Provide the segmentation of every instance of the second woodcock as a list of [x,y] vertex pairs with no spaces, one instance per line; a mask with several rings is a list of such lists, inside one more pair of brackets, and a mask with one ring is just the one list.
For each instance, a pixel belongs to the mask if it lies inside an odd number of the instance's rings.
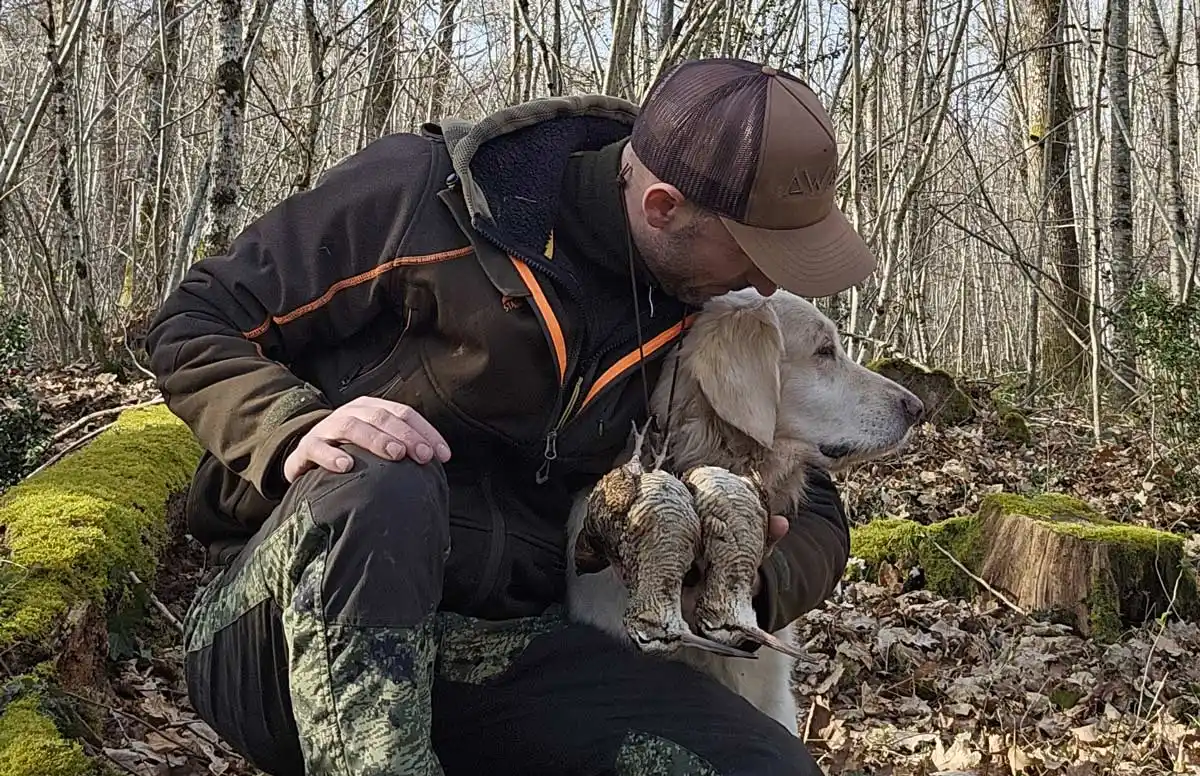
[[698,635],[733,647],[748,639],[795,657],[803,657],[804,653],[760,628],[753,605],[753,586],[768,549],[770,515],[766,492],[756,478],[737,474],[718,466],[697,466],[684,472],[682,479],[692,494],[701,526],[701,560],[703,568],[703,580],[695,611]]

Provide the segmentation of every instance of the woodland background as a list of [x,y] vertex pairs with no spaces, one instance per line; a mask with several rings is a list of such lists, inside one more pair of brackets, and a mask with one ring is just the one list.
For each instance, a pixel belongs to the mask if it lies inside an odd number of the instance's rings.
[[[806,79],[831,111],[842,147],[841,204],[880,258],[880,270],[860,287],[820,303],[844,331],[847,348],[864,362],[893,354],[953,374],[977,396],[999,396],[1027,420],[1029,435],[998,435],[987,412],[966,425],[923,429],[903,457],[847,476],[843,494],[856,523],[887,514],[929,523],[971,512],[993,490],[1067,492],[1105,510],[1110,517],[1195,537],[1200,531],[1200,134],[1200,10],[1192,0],[176,0],[0,0],[0,489],[17,482],[99,432],[120,406],[157,397],[141,351],[146,322],[192,261],[221,253],[248,222],[374,138],[449,115],[477,117],[506,104],[544,95],[602,92],[638,100],[661,69],[685,57],[733,54],[785,68]],[[812,619],[814,649],[828,660],[803,682],[809,714],[829,712],[819,728],[831,772],[880,773],[900,761],[947,769],[999,762],[1002,772],[1072,773],[1161,772],[1199,764],[1200,676],[1194,658],[1200,631],[1143,631],[1114,648],[1012,620],[1013,613],[909,594],[901,598],[854,590]],[[112,719],[146,723],[108,729],[93,748],[125,772],[153,773],[165,763],[212,773],[241,772],[237,759],[200,731],[178,693],[177,652],[117,638],[111,650],[135,699]],[[933,688],[915,674],[894,675],[896,644],[904,645]],[[185,582],[155,588],[177,615],[187,603]],[[971,669],[988,676],[978,697],[962,688]]]
[[1199,243],[1200,10],[1185,0],[908,0],[833,2],[810,0],[441,0],[244,0],[0,0],[0,275],[5,313],[26,322],[35,363],[128,363],[128,345],[192,260],[222,252],[239,230],[281,198],[311,186],[321,171],[380,135],[451,114],[475,117],[505,104],[543,95],[598,91],[638,100],[658,72],[681,57],[733,54],[782,66],[806,79],[831,109],[842,145],[841,203],[881,259],[879,273],[825,305],[866,358],[891,349],[956,373],[1014,380],[1028,398],[1058,392],[1092,408],[1096,436],[1103,432],[1105,407],[1153,409],[1155,421],[1178,433],[1196,428],[1200,324],[1194,290]]

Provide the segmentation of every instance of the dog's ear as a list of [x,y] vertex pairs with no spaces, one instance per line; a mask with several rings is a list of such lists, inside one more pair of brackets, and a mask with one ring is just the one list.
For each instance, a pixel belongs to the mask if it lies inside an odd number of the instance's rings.
[[765,447],[773,445],[781,386],[780,374],[784,345],[778,316],[764,300],[721,313],[702,330],[694,330],[690,336],[698,336],[690,361],[690,366],[701,391],[716,415]]

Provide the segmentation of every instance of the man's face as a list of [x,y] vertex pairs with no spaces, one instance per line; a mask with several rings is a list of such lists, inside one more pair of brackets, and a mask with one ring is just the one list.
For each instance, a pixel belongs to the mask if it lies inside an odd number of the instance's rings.
[[681,207],[679,203],[668,204],[659,197],[650,196],[643,212],[647,228],[640,230],[639,248],[651,270],[667,292],[686,303],[700,305],[709,299],[732,291],[752,286],[762,295],[772,295],[777,287],[753,263],[718,218],[699,216],[694,209]]

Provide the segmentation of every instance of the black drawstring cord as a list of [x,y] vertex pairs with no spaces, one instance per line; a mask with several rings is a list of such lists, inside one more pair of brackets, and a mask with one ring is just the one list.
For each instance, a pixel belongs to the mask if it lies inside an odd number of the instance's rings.
[[[626,219],[625,240],[635,312],[635,323],[639,347],[639,363],[643,393],[644,407],[649,424],[653,426],[655,431],[659,431],[659,420],[651,409],[649,394],[649,383],[645,364],[644,341],[640,318],[640,308],[638,300],[637,275],[634,260],[634,250],[627,204],[624,192],[631,166],[627,163],[618,175],[618,184],[621,191],[620,201]],[[660,449],[664,451],[668,449],[669,435],[679,363],[677,351],[673,367],[665,420],[662,426],[662,435]],[[691,305],[685,305],[684,324],[674,347],[678,350],[681,346],[687,330],[686,320],[691,311]]]
[[638,301],[637,278],[636,269],[633,257],[633,245],[631,229],[628,223],[628,211],[624,190],[628,182],[627,176],[630,170],[630,165],[626,164],[622,169],[618,177],[618,184],[621,191],[620,201],[626,222],[625,237],[627,255],[629,266],[632,292],[635,311],[635,324],[639,347],[639,364],[642,382],[644,405],[648,420],[657,426],[657,419],[653,417],[650,406],[648,380],[645,367],[644,340],[640,318],[640,306]]

